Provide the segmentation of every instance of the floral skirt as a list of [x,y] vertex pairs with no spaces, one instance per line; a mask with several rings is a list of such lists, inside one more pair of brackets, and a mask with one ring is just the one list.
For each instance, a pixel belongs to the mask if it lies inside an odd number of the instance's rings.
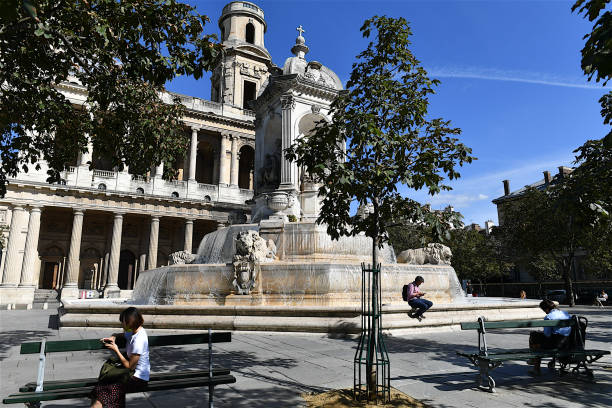
[[125,397],[127,392],[136,392],[140,389],[143,389],[149,383],[134,376],[131,376],[129,380],[126,384],[121,383],[113,384],[97,384],[91,394],[92,401],[99,400],[104,408],[125,408]]

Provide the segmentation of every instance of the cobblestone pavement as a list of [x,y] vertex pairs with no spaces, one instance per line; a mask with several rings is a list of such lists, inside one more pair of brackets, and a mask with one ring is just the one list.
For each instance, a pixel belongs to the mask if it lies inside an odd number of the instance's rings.
[[[475,389],[475,370],[454,353],[459,350],[474,350],[477,338],[475,332],[447,332],[419,333],[416,329],[414,335],[389,337],[386,342],[390,353],[392,386],[435,407],[544,407],[551,408],[612,406],[612,359],[609,355],[595,364],[596,383],[570,376],[561,379],[544,369],[542,377],[535,379],[527,375],[527,367],[524,362],[509,363],[493,371],[499,392],[492,394]],[[352,386],[355,339],[306,334],[234,333],[232,343],[214,345],[214,364],[229,366],[237,379],[237,383],[218,387],[215,392],[215,407],[304,407],[300,394]],[[113,331],[94,329],[57,329],[57,311],[51,310],[0,311],[0,396],[4,397],[26,382],[35,381],[38,363],[36,355],[19,355],[19,343],[27,341],[36,341],[45,336],[50,339],[98,338]],[[50,354],[48,358],[46,380],[96,376],[102,363],[108,356],[107,351]],[[153,348],[151,352],[152,371],[182,370],[204,368],[207,364],[207,347],[189,346]],[[207,388],[135,394],[128,397],[128,407],[202,407],[207,399]],[[577,308],[572,311],[589,317],[588,348],[612,349],[612,309]],[[488,334],[489,346],[503,348],[524,348],[528,341],[528,330],[507,330]],[[89,401],[83,399],[44,403],[43,407],[87,406]],[[170,331],[149,330],[149,333],[174,333]]]

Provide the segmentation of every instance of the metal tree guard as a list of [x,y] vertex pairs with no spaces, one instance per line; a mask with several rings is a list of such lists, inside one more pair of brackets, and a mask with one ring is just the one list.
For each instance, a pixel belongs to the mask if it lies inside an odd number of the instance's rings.
[[387,350],[382,333],[382,303],[380,275],[381,267],[379,263],[375,269],[368,264],[362,263],[362,306],[361,333],[354,360],[354,399],[360,401],[390,402],[390,363]]

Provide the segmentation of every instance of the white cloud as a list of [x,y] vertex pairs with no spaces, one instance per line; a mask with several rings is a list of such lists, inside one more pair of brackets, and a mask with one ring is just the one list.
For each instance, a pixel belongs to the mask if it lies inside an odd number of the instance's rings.
[[467,194],[445,193],[441,193],[427,199],[426,201],[434,207],[449,205],[458,208],[463,208],[471,204],[476,201],[486,200],[489,197],[486,195],[481,193],[477,194]]
[[586,89],[595,89],[599,90],[606,89],[612,89],[610,86],[603,87],[601,83],[587,82],[586,77],[570,78],[548,73],[544,73],[524,71],[477,67],[432,67],[428,68],[429,77],[448,78],[460,78],[503,81],[526,83],[553,86]]

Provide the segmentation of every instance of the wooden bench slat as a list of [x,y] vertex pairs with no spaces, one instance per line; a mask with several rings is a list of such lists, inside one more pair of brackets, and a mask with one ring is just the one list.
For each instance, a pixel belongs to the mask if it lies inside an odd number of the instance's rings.
[[[485,321],[484,324],[485,329],[521,328],[540,327],[568,327],[574,324],[574,319],[565,319],[563,320],[527,320],[505,321]],[[460,324],[462,330],[477,330],[481,327],[478,322],[464,322]]]
[[[51,341],[46,341],[45,353],[78,351],[97,350],[106,349],[105,345],[98,339],[83,339],[79,340],[73,340]],[[148,336],[149,347],[179,345],[202,344],[208,343],[208,333],[198,333],[194,334],[172,335]],[[20,354],[40,354],[41,342],[29,342],[21,344]],[[211,343],[231,342],[231,332],[214,332],[211,337]],[[117,344],[121,347],[125,347],[125,342],[118,339]]]
[[[66,399],[88,397],[94,386],[83,387],[59,390],[45,391],[37,393],[32,392],[13,394],[3,400],[3,404],[9,404]],[[160,391],[162,390],[199,387],[207,385],[218,385],[236,383],[235,377],[231,375],[221,375],[210,378],[204,377],[159,381],[149,383],[147,387],[137,391],[138,392]]]
[[[69,388],[74,388],[92,386],[96,384],[98,380],[97,378],[74,379],[66,380],[44,381],[43,391],[52,390],[57,390]],[[205,377],[209,375],[209,371],[207,370],[196,370],[162,373],[153,373],[151,374],[149,383],[157,381],[198,377]],[[30,382],[18,390],[21,392],[33,392],[37,386],[36,382]],[[226,375],[230,374],[230,370],[226,368],[220,367],[218,368],[213,368],[213,376]]]

